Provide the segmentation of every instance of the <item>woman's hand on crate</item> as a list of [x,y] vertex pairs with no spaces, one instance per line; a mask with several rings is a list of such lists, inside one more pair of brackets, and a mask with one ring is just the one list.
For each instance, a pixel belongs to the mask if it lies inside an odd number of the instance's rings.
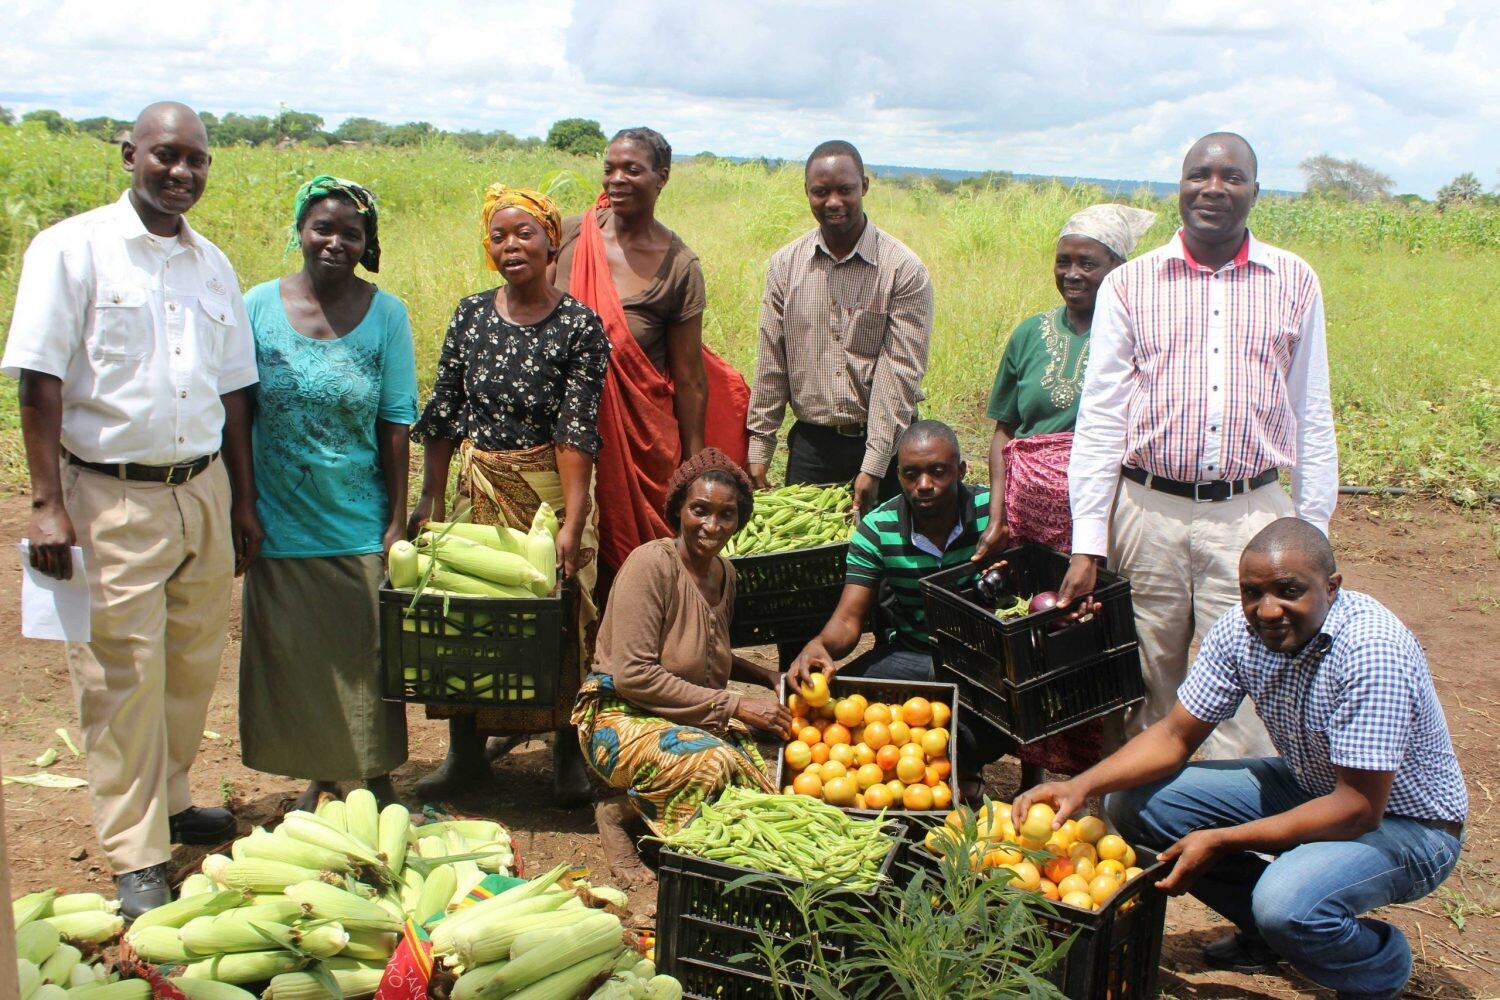
[[971,562],[980,563],[1010,547],[1010,535],[1008,526],[1003,517],[992,517],[990,523],[978,540],[975,553],[971,558]]
[[775,733],[784,739],[789,739],[793,736],[790,711],[778,702],[742,696],[734,712],[734,717],[753,729]]
[[582,518],[563,520],[555,539],[557,565],[564,579],[572,578],[578,567],[578,560],[581,543],[582,527]]
[[825,679],[831,680],[835,674],[837,669],[831,656],[820,640],[816,638],[810,640],[790,666],[787,672],[787,686],[789,690],[799,690],[810,682],[810,675],[815,672],[822,673]]
[[1173,869],[1158,883],[1157,888],[1172,895],[1180,895],[1190,891],[1197,881],[1233,850],[1226,842],[1225,829],[1205,829],[1190,833],[1158,854],[1158,860],[1164,862],[1175,862]]

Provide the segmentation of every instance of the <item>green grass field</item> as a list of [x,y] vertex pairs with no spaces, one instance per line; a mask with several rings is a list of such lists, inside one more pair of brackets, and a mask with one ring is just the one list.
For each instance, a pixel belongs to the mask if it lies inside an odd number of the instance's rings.
[[[1500,278],[1500,213],[1266,198],[1250,218],[1257,235],[1304,255],[1321,275],[1328,318],[1334,399],[1343,483],[1415,487],[1468,503],[1500,490],[1500,297],[1492,293]],[[546,151],[484,156],[441,144],[416,151],[370,148],[217,150],[208,192],[189,218],[232,259],[246,288],[301,265],[284,253],[291,195],[299,183],[322,171],[351,177],[375,189],[382,202],[383,288],[405,299],[414,322],[420,378],[429,386],[446,321],[457,298],[495,283],[483,266],[477,212],[483,187],[494,180],[532,187],[560,168],[583,173],[559,194],[567,211],[580,211],[596,194],[597,164]],[[874,222],[915,249],[931,271],[938,302],[923,412],[958,425],[975,458],[982,458],[988,431],[982,408],[1005,340],[1018,320],[1057,301],[1049,263],[1056,232],[1071,211],[1099,199],[1097,191],[1023,185],[942,193],[924,185],[875,180],[865,206]],[[657,211],[703,261],[708,287],[705,339],[748,375],[753,373],[757,318],[766,260],[776,248],[811,227],[798,168],[769,172],[759,165],[689,160],[678,164]],[[0,128],[0,318],[8,324],[25,245],[40,227],[117,197],[127,184],[115,148],[91,139],[53,136],[27,128]],[[25,489],[26,477],[18,437],[14,383],[0,379],[0,484]],[[1134,200],[1162,214],[1143,247],[1163,242],[1176,227],[1175,203]]]

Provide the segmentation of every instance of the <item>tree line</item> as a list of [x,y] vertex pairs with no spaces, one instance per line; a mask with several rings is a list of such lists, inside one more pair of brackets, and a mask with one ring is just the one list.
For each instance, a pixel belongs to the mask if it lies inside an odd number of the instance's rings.
[[[1328,154],[1320,154],[1303,160],[1300,166],[1308,193],[1324,197],[1363,202],[1378,200],[1391,200],[1394,181],[1386,174],[1353,158],[1341,159]],[[1436,201],[1440,210],[1460,205],[1477,205],[1500,206],[1500,185],[1492,193],[1486,193],[1478,176],[1473,171],[1466,171],[1438,189]],[[1417,195],[1403,194],[1393,198],[1402,201],[1426,201]]]
[[[602,155],[608,143],[597,120],[578,118],[561,119],[553,123],[546,137],[519,137],[506,130],[473,130],[445,131],[423,120],[392,125],[369,117],[349,117],[332,130],[327,130],[322,116],[283,107],[274,115],[200,112],[211,146],[303,144],[316,147],[352,143],[402,147],[446,138],[471,150],[505,150],[546,146],[580,155],[593,156]],[[19,123],[38,122],[52,132],[85,135],[111,142],[130,129],[132,122],[101,116],[73,120],[52,109],[38,109],[21,114]],[[17,119],[9,109],[0,106],[0,126],[17,125]]]

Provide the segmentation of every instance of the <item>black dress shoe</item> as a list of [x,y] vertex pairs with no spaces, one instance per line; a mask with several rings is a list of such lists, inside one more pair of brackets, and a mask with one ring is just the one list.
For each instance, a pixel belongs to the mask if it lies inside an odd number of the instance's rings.
[[226,809],[216,808],[202,808],[191,806],[169,817],[169,834],[171,842],[185,845],[216,846],[234,837],[237,831],[234,815]]
[[132,921],[146,912],[172,901],[172,894],[167,879],[167,867],[165,863],[116,876],[117,897],[120,903],[120,914],[128,921]]
[[1205,946],[1203,954],[1207,964],[1214,968],[1248,974],[1264,972],[1281,963],[1282,959],[1263,941],[1249,937],[1242,932],[1237,932]]

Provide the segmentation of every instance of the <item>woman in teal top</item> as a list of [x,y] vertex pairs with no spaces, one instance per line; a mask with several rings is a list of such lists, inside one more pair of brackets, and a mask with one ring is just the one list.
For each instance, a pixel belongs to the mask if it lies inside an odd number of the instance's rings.
[[255,339],[259,376],[252,436],[258,512],[266,535],[259,558],[245,575],[240,681],[240,723],[243,761],[257,770],[310,780],[294,807],[313,808],[322,793],[339,794],[338,781],[362,780],[383,805],[398,800],[388,775],[408,756],[404,711],[381,698],[378,634],[378,591],[389,546],[406,536],[409,425],[416,419],[416,384],[412,335],[404,304],[354,274],[357,263],[374,273],[379,267],[378,216],[373,195],[357,184],[323,175],[302,186],[294,201],[293,245],[301,248],[305,267],[298,273],[257,286],[244,297]]
[[[979,543],[977,559],[1030,540],[1067,553],[1071,547],[1071,527],[1067,475],[1072,440],[1089,352],[1089,334],[1099,287],[1106,275],[1122,262],[1155,220],[1155,213],[1122,205],[1101,203],[1074,214],[1062,228],[1055,250],[1054,276],[1063,304],[1022,321],[1010,336],[992,388],[986,415],[996,421],[989,454],[991,489],[990,523]],[[1073,775],[1099,760],[1101,723],[1095,722],[1020,748],[1023,789],[1043,780],[1041,769]]]

